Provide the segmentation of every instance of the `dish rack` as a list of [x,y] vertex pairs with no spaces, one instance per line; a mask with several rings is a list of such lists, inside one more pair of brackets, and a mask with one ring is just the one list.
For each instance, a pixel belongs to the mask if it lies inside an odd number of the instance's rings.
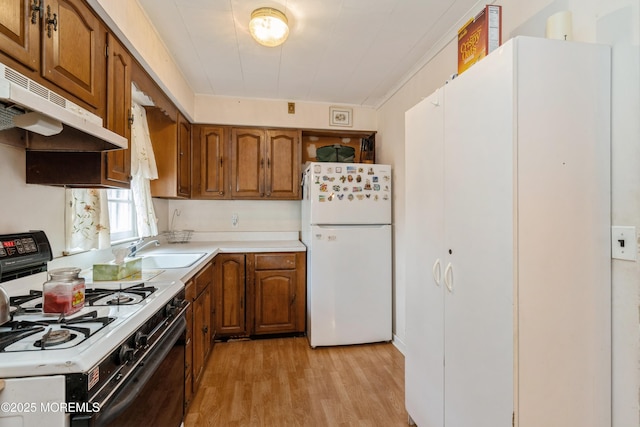
[[167,238],[168,243],[185,243],[189,242],[192,236],[194,230],[174,230],[174,224],[176,216],[180,216],[180,211],[177,209],[175,209],[172,216],[171,225],[170,230],[164,233]]
[[189,242],[192,236],[193,230],[172,230],[165,232],[168,243],[185,243]]

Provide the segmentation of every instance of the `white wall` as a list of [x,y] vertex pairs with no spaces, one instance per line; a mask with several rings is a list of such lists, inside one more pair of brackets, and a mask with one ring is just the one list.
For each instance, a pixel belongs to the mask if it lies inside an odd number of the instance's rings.
[[[612,224],[640,226],[640,76],[640,51],[639,47],[640,5],[639,0],[514,0],[494,3],[503,5],[503,40],[519,35],[544,37],[547,17],[561,10],[571,10],[573,15],[573,34],[576,41],[605,43],[613,46],[612,133]],[[421,69],[378,110],[379,161],[392,164],[396,172],[395,181],[394,211],[395,235],[394,333],[401,349],[405,335],[404,313],[405,309],[404,234],[412,232],[404,228],[404,200],[416,196],[404,193],[404,179],[402,172],[404,161],[404,112],[443,84],[456,69],[456,34],[452,28],[449,44],[437,52],[428,52],[433,58]],[[613,350],[613,426],[618,427],[639,426],[640,350],[638,327],[638,314],[640,299],[640,271],[638,262],[613,260],[613,269],[613,320],[612,342]]]
[[38,185],[26,184],[25,171],[26,157],[24,148],[0,144],[0,194],[2,198],[0,205],[0,234],[16,233],[31,230],[44,230],[51,243],[54,256],[61,256],[64,249],[64,189]]

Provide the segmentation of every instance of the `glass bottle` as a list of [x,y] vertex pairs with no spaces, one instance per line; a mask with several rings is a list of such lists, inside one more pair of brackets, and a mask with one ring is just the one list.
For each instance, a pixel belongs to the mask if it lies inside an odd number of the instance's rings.
[[84,307],[85,297],[85,282],[84,278],[77,277],[82,269],[71,266],[70,268],[59,268],[48,272],[49,280],[43,284],[43,312],[49,314],[62,314],[66,315],[74,313],[78,311]]

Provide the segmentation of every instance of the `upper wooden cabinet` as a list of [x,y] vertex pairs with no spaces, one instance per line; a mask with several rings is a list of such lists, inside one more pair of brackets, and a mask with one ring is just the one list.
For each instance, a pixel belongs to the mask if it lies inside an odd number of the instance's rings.
[[191,125],[188,121],[182,114],[178,113],[177,128],[177,144],[178,148],[177,165],[178,169],[177,174],[177,192],[179,197],[190,197],[191,191]]
[[192,198],[217,199],[226,199],[230,198],[230,192],[228,189],[228,129],[220,126],[197,125],[193,127],[193,159],[192,168],[193,172],[192,193]]
[[3,0],[0,4],[0,44],[2,52],[9,57],[33,71],[40,71],[40,24],[41,22],[39,10],[34,10],[33,0]]
[[238,199],[258,199],[262,198],[281,199],[299,199],[299,186],[301,157],[300,130],[268,130],[252,128],[233,128],[231,132],[231,198]]
[[105,62],[106,28],[82,0],[46,0],[46,6],[43,0],[42,37],[43,42],[42,61],[43,65],[42,74],[48,80],[96,108],[102,108],[104,101],[104,92],[105,82],[104,78]]
[[63,96],[72,95],[86,108],[102,117],[105,106],[105,50],[107,29],[89,7],[81,0],[1,0],[0,5],[0,48],[2,61],[35,81],[53,83],[52,90],[62,89],[67,92]]
[[189,198],[191,193],[191,126],[187,119],[178,111],[175,122],[159,108],[152,107],[146,109],[150,135],[153,147],[159,178],[150,182],[151,193],[153,197],[174,198]]
[[129,141],[129,148],[120,150],[113,150],[103,154],[105,163],[106,179],[116,185],[120,184],[128,189],[130,182],[131,162],[131,79],[132,59],[128,52],[116,38],[109,34],[108,39],[107,77],[107,94],[106,127],[124,137]]

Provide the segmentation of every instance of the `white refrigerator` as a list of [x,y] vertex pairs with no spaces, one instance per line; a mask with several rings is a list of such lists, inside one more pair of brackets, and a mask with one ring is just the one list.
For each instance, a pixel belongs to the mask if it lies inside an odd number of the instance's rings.
[[306,169],[303,180],[302,221],[302,240],[307,248],[307,334],[311,347],[345,345],[388,341],[392,340],[391,205],[391,169],[390,165],[338,163],[310,163]]

